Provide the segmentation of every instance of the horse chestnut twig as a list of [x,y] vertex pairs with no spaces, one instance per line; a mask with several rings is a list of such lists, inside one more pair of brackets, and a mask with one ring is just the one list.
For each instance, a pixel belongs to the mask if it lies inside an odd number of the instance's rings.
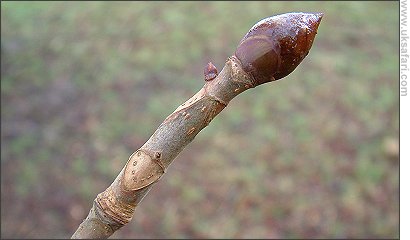
[[323,15],[322,13],[287,13],[266,18],[260,21],[253,26],[240,42],[236,50],[235,55],[241,63],[244,70],[252,76],[257,85],[283,78],[293,71],[307,55],[313,43],[319,25]]

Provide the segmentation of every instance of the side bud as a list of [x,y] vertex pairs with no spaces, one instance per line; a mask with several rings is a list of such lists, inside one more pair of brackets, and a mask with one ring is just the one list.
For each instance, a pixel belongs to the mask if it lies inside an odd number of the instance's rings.
[[272,81],[281,79],[291,73],[307,55],[313,43],[319,25],[323,15],[322,13],[286,13],[261,20],[253,26],[240,42],[236,50],[235,55],[240,61],[245,72],[249,73],[254,79],[257,85]]

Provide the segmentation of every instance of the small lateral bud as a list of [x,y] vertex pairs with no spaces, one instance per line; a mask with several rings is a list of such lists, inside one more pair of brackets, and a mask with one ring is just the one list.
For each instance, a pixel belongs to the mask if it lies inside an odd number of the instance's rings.
[[319,25],[323,15],[322,13],[287,13],[266,18],[256,23],[244,37],[239,44],[236,50],[235,55],[241,63],[244,70],[252,76],[258,85],[283,78],[293,71],[307,55],[313,43]]
[[205,66],[204,71],[204,77],[205,81],[210,81],[214,79],[218,75],[218,71],[216,67],[211,63],[213,62],[210,62]]

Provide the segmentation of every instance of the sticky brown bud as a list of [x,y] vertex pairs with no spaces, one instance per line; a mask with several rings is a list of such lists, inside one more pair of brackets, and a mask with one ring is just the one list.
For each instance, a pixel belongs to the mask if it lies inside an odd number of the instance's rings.
[[252,76],[258,85],[283,78],[293,71],[307,55],[313,43],[319,25],[323,15],[322,13],[287,13],[263,19],[255,24],[240,42],[236,50],[235,55],[240,61],[244,70]]
[[211,63],[213,62],[210,62],[205,66],[204,71],[204,77],[205,81],[210,81],[214,79],[218,75],[218,71],[216,67]]

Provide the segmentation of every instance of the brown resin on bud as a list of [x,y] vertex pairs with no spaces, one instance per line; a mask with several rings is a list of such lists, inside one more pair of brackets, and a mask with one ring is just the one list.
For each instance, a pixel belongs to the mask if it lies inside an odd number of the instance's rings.
[[307,55],[313,43],[319,25],[323,15],[322,13],[288,13],[267,18],[256,23],[244,37],[239,44],[236,50],[235,55],[240,61],[245,72],[249,73],[254,79],[257,85],[283,78],[293,71]]
[[210,81],[217,77],[218,73],[218,71],[216,67],[211,63],[213,62],[209,62],[205,67],[204,70],[204,77],[205,81]]

